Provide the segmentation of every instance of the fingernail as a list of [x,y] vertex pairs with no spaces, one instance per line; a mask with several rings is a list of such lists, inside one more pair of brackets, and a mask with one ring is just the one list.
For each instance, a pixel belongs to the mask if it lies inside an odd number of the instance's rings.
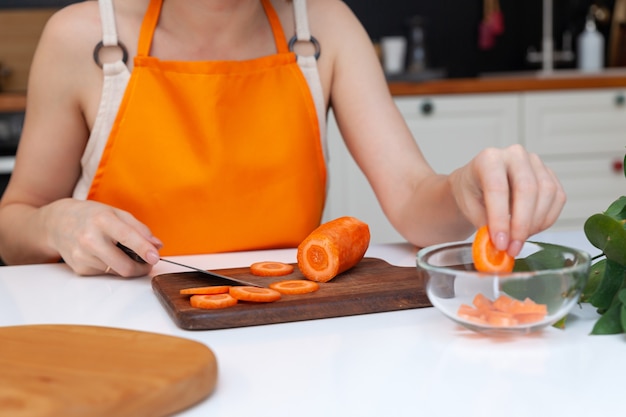
[[508,242],[509,244],[508,239],[506,234],[502,232],[500,232],[496,234],[496,238],[494,244],[498,250],[502,251],[507,250],[508,246],[509,248]]
[[148,263],[152,264],[156,264],[160,259],[160,257],[158,253],[154,251],[148,251],[146,255],[146,259]]
[[519,254],[521,250],[523,245],[522,241],[515,240],[510,243],[508,250],[509,255],[515,257]]
[[154,236],[151,236],[151,239],[150,239],[153,244],[159,248],[159,249],[163,247],[163,244],[161,240]]

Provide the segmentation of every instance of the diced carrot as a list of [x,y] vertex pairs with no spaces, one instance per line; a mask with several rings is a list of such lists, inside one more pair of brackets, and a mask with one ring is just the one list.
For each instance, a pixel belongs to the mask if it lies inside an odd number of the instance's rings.
[[330,221],[321,225],[307,236],[298,247],[297,256],[297,265],[305,277],[313,281],[326,282],[359,263],[364,256],[370,241],[370,232],[367,224],[353,217],[345,216]]
[[504,273],[513,271],[515,259],[506,252],[496,249],[491,240],[488,228],[486,225],[478,229],[472,244],[472,254],[474,265],[477,271],[483,272]]
[[547,306],[544,304],[538,304],[534,302],[530,302],[524,301],[525,302],[517,301],[513,306],[512,313],[517,314],[538,314],[547,315]]
[[480,309],[485,308],[485,309],[489,309],[493,308],[493,302],[487,297],[481,293],[479,293],[474,297],[473,301],[473,305]]
[[514,316],[518,323],[521,324],[525,324],[537,322],[541,321],[545,318],[546,314],[532,313],[526,313],[524,314],[515,314]]
[[187,295],[198,295],[202,294],[204,295],[215,294],[228,293],[231,286],[223,285],[221,286],[213,286],[201,287],[185,288],[180,290],[180,294]]
[[237,299],[233,297],[227,293],[223,293],[219,294],[201,295],[199,294],[191,296],[190,301],[191,306],[195,308],[206,309],[218,309],[223,308],[230,307],[238,303]]
[[501,294],[493,303],[493,308],[499,311],[513,313],[514,305],[516,301],[519,303],[519,301],[513,299],[503,294]]
[[471,322],[482,324],[487,324],[500,327],[505,327],[536,322],[543,320],[547,314],[547,306],[544,304],[539,304],[528,298],[523,301],[517,300],[502,293],[495,301],[492,301],[482,293],[477,293],[473,300],[473,306],[465,304],[461,304],[457,312],[458,317]]
[[308,280],[297,279],[295,280],[287,280],[270,283],[269,287],[283,294],[289,294],[293,295],[298,294],[303,294],[313,292],[319,290],[319,284],[316,282]]
[[270,261],[262,261],[253,263],[250,267],[250,272],[254,275],[267,277],[274,276],[281,276],[290,274],[295,270],[293,265],[280,262]]
[[484,313],[479,309],[466,304],[462,304],[459,308],[457,314],[459,317],[469,321],[475,322],[483,324],[486,324],[486,317]]
[[517,324],[517,322],[514,317],[513,314],[499,311],[495,310],[492,310],[487,313],[487,317],[486,319],[488,324],[495,326],[504,327],[513,326]]
[[264,288],[249,286],[232,286],[229,291],[229,294],[233,297],[241,301],[262,302],[273,302],[278,300],[281,298],[281,294],[277,291],[269,288]]

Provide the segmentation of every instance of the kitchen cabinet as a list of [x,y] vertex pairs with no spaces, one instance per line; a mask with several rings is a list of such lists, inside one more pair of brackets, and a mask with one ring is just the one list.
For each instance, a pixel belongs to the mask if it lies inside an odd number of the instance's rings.
[[527,149],[540,155],[546,164],[553,169],[561,181],[568,196],[568,201],[557,223],[557,227],[566,228],[582,228],[585,220],[592,214],[605,210],[610,203],[626,192],[626,182],[623,169],[623,161],[626,150],[626,88],[619,88],[555,92],[527,93],[522,95],[524,138],[523,142]]
[[[626,88],[600,88],[583,90],[471,94],[397,96],[395,101],[419,145],[435,170],[442,173],[448,173],[467,162],[482,149],[489,146],[502,147],[517,143],[538,154],[556,172],[568,195],[568,202],[553,229],[581,229],[588,215],[605,210],[610,203],[626,191],[626,180],[623,173],[622,166],[626,144]],[[354,215],[370,225],[373,243],[388,243],[403,240],[386,219],[367,181],[350,156],[331,112],[328,125],[328,135],[330,155],[329,170],[330,175],[328,201],[325,214],[325,220],[344,215]]]

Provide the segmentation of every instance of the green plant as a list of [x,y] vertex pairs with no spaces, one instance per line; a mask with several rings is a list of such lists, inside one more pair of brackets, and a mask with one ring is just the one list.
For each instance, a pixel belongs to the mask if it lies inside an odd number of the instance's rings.
[[[592,329],[592,334],[617,334],[626,332],[626,196],[621,196],[611,204],[605,212],[592,215],[586,221],[584,225],[584,233],[591,244],[603,252],[593,258],[594,263],[591,268],[588,281],[581,295],[581,302],[587,302],[594,306],[601,315]],[[624,162],[624,174],[626,177],[626,156]]]

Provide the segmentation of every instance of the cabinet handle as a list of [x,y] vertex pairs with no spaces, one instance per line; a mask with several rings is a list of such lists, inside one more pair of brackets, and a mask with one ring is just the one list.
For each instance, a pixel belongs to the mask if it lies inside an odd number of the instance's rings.
[[626,99],[623,93],[619,93],[615,98],[615,104],[617,107],[621,107],[622,106],[626,103]]
[[434,111],[434,104],[429,100],[427,100],[421,103],[420,109],[421,113],[426,116],[431,115]]

